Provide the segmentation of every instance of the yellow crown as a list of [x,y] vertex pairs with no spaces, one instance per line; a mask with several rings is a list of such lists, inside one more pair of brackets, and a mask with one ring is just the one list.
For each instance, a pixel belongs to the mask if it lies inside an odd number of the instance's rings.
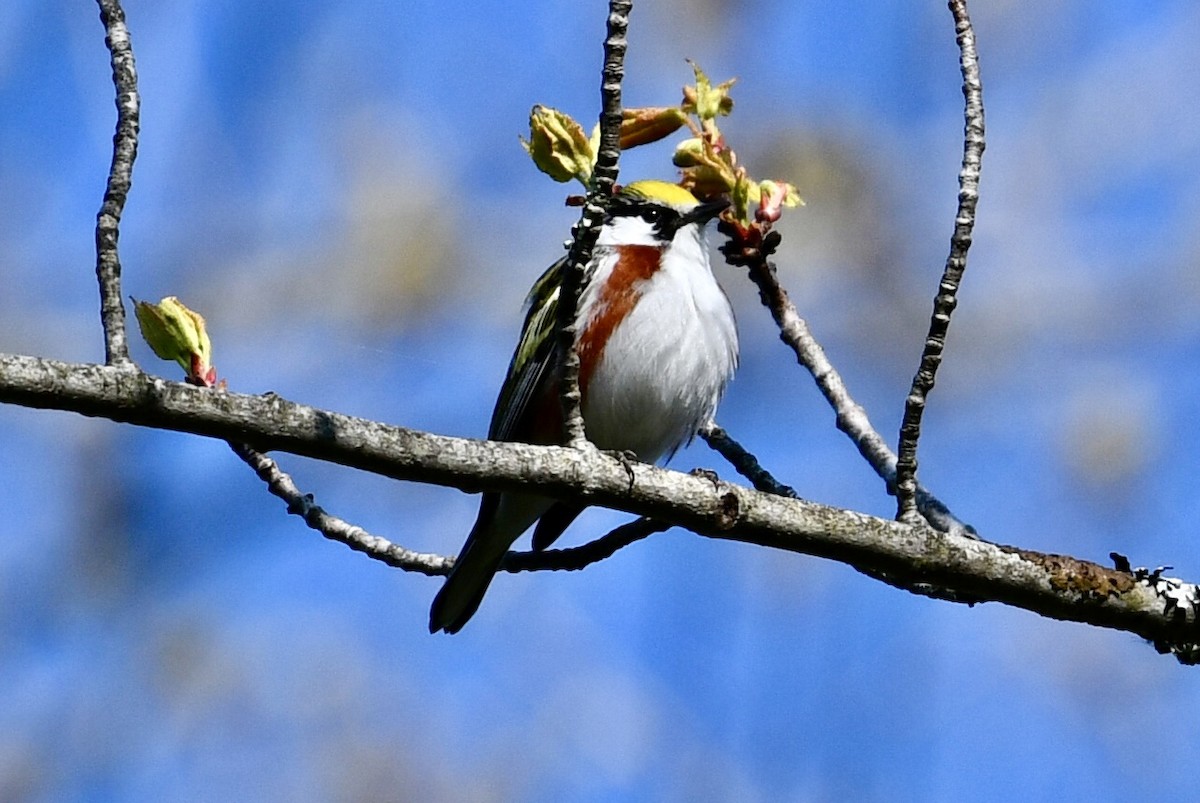
[[697,205],[698,201],[692,193],[676,184],[659,180],[639,180],[623,187],[622,193],[642,198],[649,201],[668,205],[676,208],[689,209]]

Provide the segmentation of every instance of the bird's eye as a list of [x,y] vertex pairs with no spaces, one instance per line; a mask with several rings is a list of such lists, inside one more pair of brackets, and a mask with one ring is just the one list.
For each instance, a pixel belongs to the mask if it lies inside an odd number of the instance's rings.
[[668,211],[660,207],[645,207],[641,212],[641,216],[649,223],[653,225],[660,225],[668,219]]

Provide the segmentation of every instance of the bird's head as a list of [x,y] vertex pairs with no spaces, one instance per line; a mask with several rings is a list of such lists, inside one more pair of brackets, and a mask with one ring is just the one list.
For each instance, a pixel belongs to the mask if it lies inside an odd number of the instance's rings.
[[727,207],[729,202],[723,199],[701,203],[687,190],[675,184],[658,180],[641,180],[628,185],[612,200],[599,241],[599,245],[666,245],[673,242],[676,236],[686,232],[689,236],[698,237],[706,223]]

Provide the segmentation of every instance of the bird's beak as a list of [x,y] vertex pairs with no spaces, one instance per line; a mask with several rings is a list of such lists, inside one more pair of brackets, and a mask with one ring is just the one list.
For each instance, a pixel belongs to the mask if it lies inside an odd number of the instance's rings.
[[699,204],[689,212],[682,216],[681,222],[685,225],[692,223],[697,223],[702,226],[719,214],[731,204],[727,198],[718,198]]

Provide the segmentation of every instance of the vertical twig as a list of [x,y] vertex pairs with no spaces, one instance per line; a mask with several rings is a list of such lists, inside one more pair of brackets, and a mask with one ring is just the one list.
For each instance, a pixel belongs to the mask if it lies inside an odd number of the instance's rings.
[[130,362],[126,337],[125,315],[120,286],[121,268],[118,251],[119,223],[131,184],[133,164],[137,154],[140,104],[133,51],[124,12],[118,0],[98,0],[100,17],[106,31],[106,44],[110,52],[114,86],[116,91],[117,120],[112,160],[102,206],[98,214],[95,236],[97,258],[96,271],[100,289],[101,317],[105,339],[106,363],[112,365],[126,364]]
[[574,229],[574,237],[564,272],[557,311],[558,336],[563,347],[564,359],[561,393],[566,444],[579,448],[587,443],[581,409],[579,382],[580,365],[576,348],[576,316],[580,291],[585,278],[584,273],[589,262],[604,219],[605,209],[617,178],[620,149],[621,97],[628,19],[632,6],[632,0],[610,0],[601,84],[600,145],[590,190],[579,222]]
[[955,20],[956,38],[959,47],[965,105],[964,152],[959,177],[958,205],[949,254],[935,300],[930,324],[919,366],[906,401],[899,442],[896,475],[897,519],[911,523],[917,520],[917,449],[922,417],[928,393],[933,387],[944,349],[951,316],[957,303],[957,291],[967,264],[967,253],[971,243],[978,193],[982,154],[985,147],[984,112],[976,43],[965,0],[950,0],[948,6]]
[[[882,436],[874,429],[864,408],[853,399],[838,372],[779,282],[774,265],[769,259],[780,241],[778,232],[773,232],[757,244],[744,241],[735,226],[721,222],[718,229],[731,240],[720,249],[729,265],[747,267],[749,277],[758,287],[761,301],[769,310],[780,332],[780,339],[793,350],[798,362],[809,371],[821,392],[836,414],[836,426],[852,440],[865,460],[885,482],[890,493],[894,493],[897,459]],[[918,509],[931,526],[941,531],[974,538],[974,529],[960,521],[941,501],[919,484],[916,493]]]
[[602,71],[601,100],[602,107],[599,119],[601,131],[597,161],[593,174],[593,193],[606,200],[612,193],[618,174],[618,164],[620,153],[620,129],[622,118],[622,84],[624,76],[624,62],[627,46],[626,34],[633,0],[610,0],[606,39],[604,45],[604,62]]

